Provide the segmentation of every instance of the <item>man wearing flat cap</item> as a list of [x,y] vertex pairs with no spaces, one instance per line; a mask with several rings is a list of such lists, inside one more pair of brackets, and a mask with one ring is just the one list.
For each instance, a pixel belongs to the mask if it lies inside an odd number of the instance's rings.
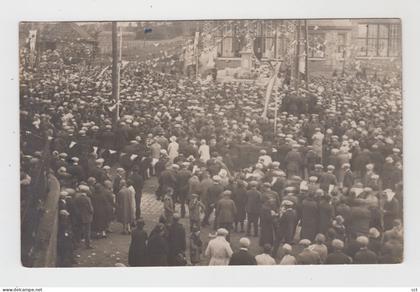
[[326,259],[325,264],[331,264],[335,265],[340,264],[350,264],[353,262],[352,261],[351,257],[350,257],[344,253],[344,242],[338,239],[334,239],[332,242],[332,246],[333,252],[329,253]]
[[318,253],[314,251],[313,251],[308,247],[311,245],[311,241],[307,239],[300,239],[299,244],[303,249],[301,253],[300,253],[296,256],[297,264],[300,265],[314,265],[321,264],[321,259]]
[[[224,228],[230,232],[237,213],[237,209],[235,204],[232,198],[232,192],[228,190],[222,191],[221,198],[217,202],[215,208],[216,212],[215,217],[216,222],[217,220],[217,228]],[[226,239],[229,241],[229,238]]]
[[80,165],[79,164],[79,158],[77,157],[72,157],[71,159],[72,163],[67,167],[67,172],[72,176],[74,185],[75,187],[77,183],[78,183],[85,179],[86,179],[85,174],[85,172],[82,166]]
[[256,181],[250,181],[250,189],[246,192],[247,199],[247,203],[245,209],[247,213],[247,217],[248,221],[247,226],[247,236],[251,236],[251,225],[253,226],[254,234],[257,238],[258,234],[259,215],[261,211],[262,200],[262,196],[261,192],[257,190],[258,182]]
[[172,167],[168,167],[164,170],[163,170],[158,178],[158,184],[159,182],[158,188],[156,192],[157,199],[162,199],[164,193],[166,193],[167,189],[170,188],[175,189],[177,181],[176,178],[176,170]]
[[292,146],[292,150],[289,151],[284,159],[286,168],[287,176],[289,178],[293,176],[301,176],[302,169],[303,165],[303,159],[302,154],[298,151],[299,147],[299,144],[293,144]]
[[[205,216],[202,223],[203,225],[204,226],[209,224],[208,220],[215,207],[217,202],[221,197],[222,191],[223,193],[224,188],[220,182],[221,181],[221,177],[215,174],[212,178],[213,182],[208,188],[206,193],[206,197],[203,201],[206,205]],[[217,223],[215,220],[214,224],[216,227]]]
[[85,247],[90,250],[92,247],[90,243],[91,235],[91,225],[93,218],[93,211],[94,213],[92,202],[91,204],[91,199],[87,196],[87,192],[89,192],[89,187],[85,185],[81,185],[78,187],[78,191],[75,197],[74,204],[75,214],[77,214],[77,221],[80,228],[76,229],[81,232],[76,235],[76,240],[80,240],[80,238],[85,238]]
[[229,265],[255,265],[257,264],[254,256],[249,253],[248,249],[251,243],[249,239],[245,237],[242,237],[239,241],[240,249],[232,254],[232,256],[229,262]]
[[282,200],[279,216],[276,219],[274,224],[275,228],[275,236],[272,254],[275,258],[277,255],[278,249],[281,243],[293,244],[297,223],[297,213],[294,207],[294,202],[287,200]]
[[185,256],[186,246],[186,232],[184,227],[179,221],[181,217],[179,213],[174,213],[172,223],[168,229],[168,234],[169,250],[168,259],[169,265],[174,266],[184,265],[186,264],[184,260]]
[[185,162],[181,164],[181,169],[177,172],[176,177],[176,182],[174,192],[175,201],[179,202],[181,206],[181,217],[184,218],[185,216],[186,211],[185,209],[185,205],[189,191],[189,179],[191,178],[192,174],[190,170],[188,168],[188,163]]
[[369,242],[369,241],[368,237],[364,236],[358,236],[356,240],[359,245],[359,251],[355,254],[354,259],[354,264],[376,264],[378,263],[378,259],[376,254],[368,248]]
[[312,240],[314,239],[318,229],[319,212],[318,203],[315,199],[313,193],[308,193],[307,197],[303,199],[301,206],[301,228],[300,237],[304,239]]
[[341,184],[343,188],[343,193],[345,194],[349,193],[348,192],[353,186],[355,179],[355,178],[352,171],[351,172],[351,167],[349,163],[346,163],[342,165],[342,168],[344,172],[343,179]]

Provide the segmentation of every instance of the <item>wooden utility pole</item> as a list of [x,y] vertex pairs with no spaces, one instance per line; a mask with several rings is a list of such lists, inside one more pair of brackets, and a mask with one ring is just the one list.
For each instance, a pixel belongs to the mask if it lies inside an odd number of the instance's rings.
[[295,90],[297,94],[298,92],[300,80],[299,64],[300,58],[300,20],[297,20],[297,24],[296,28],[297,32],[297,37],[296,52],[295,71]]
[[116,106],[115,112],[113,120],[114,124],[115,125],[119,119],[119,92],[120,70],[119,57],[118,46],[117,25],[116,21],[112,22],[112,96]]
[[346,47],[344,47],[343,56],[343,61],[342,72],[342,76],[345,76],[345,72],[346,60],[346,56],[347,52],[346,51]]
[[309,43],[308,26],[307,19],[304,20],[305,28],[305,84],[306,90],[308,90],[309,80],[309,74],[308,59]]
[[200,28],[198,20],[196,23],[196,29],[194,41],[195,65],[195,78],[198,79],[199,75],[199,54]]

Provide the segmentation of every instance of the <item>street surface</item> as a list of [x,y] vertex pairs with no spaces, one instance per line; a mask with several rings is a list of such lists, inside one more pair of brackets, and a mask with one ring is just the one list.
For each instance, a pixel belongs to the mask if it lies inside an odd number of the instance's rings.
[[[94,239],[92,242],[93,249],[85,249],[82,244],[75,252],[75,258],[76,262],[75,267],[114,267],[116,263],[121,263],[128,266],[128,252],[131,236],[121,234],[122,229],[122,225],[117,222],[113,222],[110,228],[112,232],[107,238],[101,239]],[[145,182],[143,193],[141,208],[142,216],[146,223],[145,228],[148,234],[158,222],[159,217],[162,213],[163,205],[161,201],[156,200],[154,193],[157,188],[157,179],[153,177]],[[205,227],[201,229],[201,238],[203,242],[203,254],[209,239],[208,234],[215,232],[209,227]],[[239,249],[239,239],[246,234],[233,232],[231,236],[231,242],[233,250]],[[186,217],[179,221],[184,225],[187,233],[187,259],[189,263],[189,227],[188,210]],[[251,243],[250,251],[255,255],[260,253],[261,249],[258,245],[258,238],[254,237],[250,237]],[[209,260],[203,255],[202,257],[201,265],[207,265]],[[181,205],[177,204],[176,209],[179,213]],[[214,217],[212,215],[210,222],[212,223]]]

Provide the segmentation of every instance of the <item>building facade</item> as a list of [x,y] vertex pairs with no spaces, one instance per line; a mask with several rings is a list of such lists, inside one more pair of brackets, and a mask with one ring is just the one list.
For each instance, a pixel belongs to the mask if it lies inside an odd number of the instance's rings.
[[308,64],[309,70],[320,74],[347,69],[352,69],[356,66],[364,66],[369,63],[369,71],[386,71],[396,66],[401,66],[401,23],[399,19],[340,19],[336,20],[307,20],[308,43],[306,48],[306,33],[304,21],[288,20],[260,20],[253,21],[247,26],[239,21],[222,21],[213,23],[214,30],[213,34],[217,44],[217,67],[222,69],[228,67],[236,67],[240,65],[241,52],[246,42],[246,30],[252,30],[254,43],[254,51],[259,54],[262,60],[280,60],[284,61],[296,54],[296,50],[299,25],[300,23],[300,55],[304,58],[307,50],[308,56]]

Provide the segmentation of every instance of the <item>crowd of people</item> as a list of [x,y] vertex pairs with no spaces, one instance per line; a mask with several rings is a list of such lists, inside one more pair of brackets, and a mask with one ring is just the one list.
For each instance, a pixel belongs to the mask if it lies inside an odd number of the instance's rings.
[[[59,205],[59,265],[68,266],[73,264],[73,250],[83,241],[86,248],[92,248],[91,238],[108,237],[110,224],[115,220],[121,223],[121,232],[132,236],[128,261],[130,266],[200,265],[208,259],[210,265],[271,264],[343,264],[400,263],[403,257],[402,110],[400,75],[394,74],[362,78],[353,74],[337,77],[313,77],[307,90],[296,92],[286,88],[279,90],[283,102],[274,132],[274,115],[270,111],[267,118],[262,117],[265,89],[253,83],[218,82],[193,80],[182,75],[158,72],[144,62],[131,62],[121,72],[120,101],[117,105],[111,96],[112,89],[110,74],[104,74],[99,66],[64,63],[59,51],[45,51],[37,68],[20,67],[21,177],[22,197],[30,196],[30,185],[36,183],[36,173],[40,164],[48,162],[48,170],[60,181],[61,191]],[[154,177],[159,181],[155,199],[163,202],[162,216],[149,235],[145,230],[141,209],[142,190],[145,182]],[[241,232],[240,250],[232,251],[230,236]],[[201,230],[210,227],[211,231],[209,245],[204,246]],[[254,256],[248,249],[257,244],[263,253]],[[115,108],[119,106],[119,118],[115,118]],[[186,217],[189,221],[184,225],[181,219]]]

